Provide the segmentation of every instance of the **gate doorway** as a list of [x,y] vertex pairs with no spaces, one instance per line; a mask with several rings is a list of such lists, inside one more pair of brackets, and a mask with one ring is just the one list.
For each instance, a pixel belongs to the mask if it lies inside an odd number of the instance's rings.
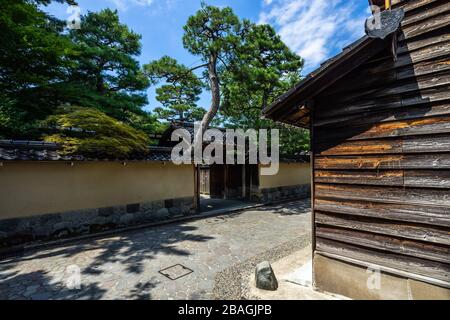
[[210,194],[210,168],[208,167],[199,167],[200,191],[199,189],[200,195],[206,196],[209,196]]
[[259,169],[257,165],[225,165],[216,164],[208,166],[198,166],[198,195],[200,212],[205,212],[239,206],[248,206],[252,199],[252,190],[257,190],[259,183],[258,179],[259,175]]

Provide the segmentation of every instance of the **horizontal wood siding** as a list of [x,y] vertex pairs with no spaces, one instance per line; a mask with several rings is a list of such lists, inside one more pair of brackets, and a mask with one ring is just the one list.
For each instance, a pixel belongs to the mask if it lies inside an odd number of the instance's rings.
[[314,110],[312,122],[314,140],[313,144],[315,248],[316,252],[377,265],[422,278],[434,279],[438,285],[450,286],[450,28],[450,5],[448,1],[430,0],[402,1],[393,1],[394,7],[404,6],[406,14],[398,40],[397,61],[393,59],[389,48],[362,65],[314,99]]

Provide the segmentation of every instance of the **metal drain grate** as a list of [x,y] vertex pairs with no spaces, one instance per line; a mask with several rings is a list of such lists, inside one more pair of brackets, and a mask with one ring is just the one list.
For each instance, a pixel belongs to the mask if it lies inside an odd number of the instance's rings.
[[170,267],[161,270],[158,272],[171,280],[176,280],[183,277],[188,275],[194,271],[180,264],[177,264]]

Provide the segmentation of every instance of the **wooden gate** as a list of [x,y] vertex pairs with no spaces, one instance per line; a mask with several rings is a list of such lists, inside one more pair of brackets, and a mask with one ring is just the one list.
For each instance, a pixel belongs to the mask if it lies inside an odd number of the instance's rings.
[[200,171],[200,194],[209,195],[210,195],[210,168],[208,167],[201,167],[199,171]]

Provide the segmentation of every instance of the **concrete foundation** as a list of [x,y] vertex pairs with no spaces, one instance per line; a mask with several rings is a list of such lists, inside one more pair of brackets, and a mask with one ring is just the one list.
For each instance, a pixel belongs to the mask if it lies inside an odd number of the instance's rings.
[[317,290],[346,296],[353,299],[366,300],[450,300],[450,289],[437,286],[427,283],[383,272],[374,273],[374,270],[365,268],[361,266],[326,257],[316,253],[314,256],[314,283]]

